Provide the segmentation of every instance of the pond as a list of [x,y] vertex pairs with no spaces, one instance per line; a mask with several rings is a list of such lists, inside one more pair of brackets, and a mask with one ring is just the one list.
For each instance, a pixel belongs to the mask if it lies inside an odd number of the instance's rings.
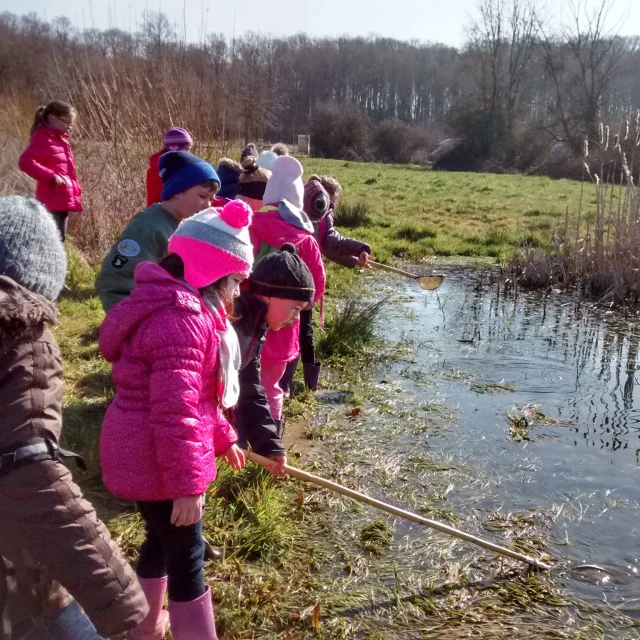
[[[433,433],[409,436],[401,430],[388,443],[400,453],[421,446],[456,463],[483,470],[482,490],[470,487],[448,495],[448,504],[463,516],[478,510],[480,520],[491,512],[544,514],[549,535],[545,549],[555,558],[576,565],[595,565],[603,570],[586,567],[562,574],[570,591],[580,596],[606,602],[632,618],[640,618],[640,539],[638,535],[638,508],[640,501],[640,377],[638,373],[639,320],[581,304],[575,296],[558,292],[547,294],[508,290],[492,269],[474,269],[451,265],[445,269],[446,279],[438,292],[424,292],[408,280],[384,278],[383,289],[393,297],[378,327],[386,340],[405,346],[405,357],[379,368],[374,375],[379,389],[399,381],[399,402],[437,408],[451,416],[447,426]],[[491,532],[485,525],[485,535],[499,541]],[[493,531],[503,531],[498,521]]]

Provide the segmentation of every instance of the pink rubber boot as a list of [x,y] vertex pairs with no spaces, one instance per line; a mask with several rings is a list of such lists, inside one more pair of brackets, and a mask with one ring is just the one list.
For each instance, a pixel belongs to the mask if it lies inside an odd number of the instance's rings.
[[169,611],[172,633],[175,640],[218,640],[216,633],[214,613],[210,590],[207,585],[205,594],[190,602],[179,602],[169,601]]
[[162,640],[169,628],[169,615],[167,611],[163,610],[164,599],[167,588],[167,576],[155,579],[138,578],[140,584],[147,600],[149,607],[149,613],[139,625],[128,633],[128,640]]

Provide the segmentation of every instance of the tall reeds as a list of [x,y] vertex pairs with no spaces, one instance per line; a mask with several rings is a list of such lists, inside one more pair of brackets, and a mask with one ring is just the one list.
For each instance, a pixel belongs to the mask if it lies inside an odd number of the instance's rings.
[[[640,110],[637,110],[633,124],[626,120],[610,146],[610,127],[599,126],[599,141],[591,141],[592,148],[597,144],[598,162],[595,167],[589,156],[589,140],[584,143],[584,172],[575,228],[570,223],[570,210],[568,206],[562,233],[555,234],[548,248],[536,248],[526,245],[517,251],[509,267],[511,272],[526,286],[543,287],[561,285],[567,287],[577,286],[585,295],[603,303],[615,304],[636,303],[640,300],[640,157]],[[591,201],[589,189],[593,189],[595,197]]]

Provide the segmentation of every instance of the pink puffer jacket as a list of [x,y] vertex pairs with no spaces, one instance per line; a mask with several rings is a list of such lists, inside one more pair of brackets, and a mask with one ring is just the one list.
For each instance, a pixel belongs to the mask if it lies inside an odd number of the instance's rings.
[[[291,243],[295,245],[301,258],[310,270],[314,280],[315,288],[315,295],[314,302],[319,300],[324,296],[326,281],[326,275],[319,246],[312,233],[299,228],[281,218],[276,205],[267,205],[253,215],[250,230],[250,235],[254,248],[254,257],[259,254],[263,242],[272,247],[279,248],[286,243]],[[267,331],[265,344],[261,356],[261,362],[265,363],[290,362],[299,356],[299,322],[295,322],[292,326],[283,328],[278,331]]]
[[155,263],[143,262],[135,270],[135,286],[130,296],[113,307],[108,314],[100,330],[99,345],[104,358],[113,363],[112,375],[117,392],[106,413],[101,434],[100,449],[104,484],[111,493],[126,499],[140,501],[157,501],[202,494],[216,475],[215,457],[225,453],[238,438],[221,412],[218,401],[223,392],[217,376],[219,338],[215,329],[224,329],[225,320],[211,314],[200,296],[192,292]]
[[[67,134],[45,125],[36,129],[31,138],[29,145],[19,158],[18,164],[20,169],[29,176],[37,181],[36,192],[36,198],[50,211],[54,212],[63,211],[78,212],[82,211],[81,197],[82,191],[77,178],[74,158]],[[61,185],[55,185],[53,179],[56,175],[61,177],[66,182]]]

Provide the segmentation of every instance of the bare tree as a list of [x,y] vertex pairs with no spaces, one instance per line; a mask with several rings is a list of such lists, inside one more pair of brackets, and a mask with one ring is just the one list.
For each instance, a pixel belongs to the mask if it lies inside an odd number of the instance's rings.
[[547,34],[541,26],[545,69],[552,86],[551,96],[547,103],[548,117],[544,127],[556,140],[568,143],[575,152],[579,152],[585,138],[596,139],[601,111],[615,81],[622,69],[625,52],[624,42],[616,33],[618,27],[608,28],[607,23],[614,0],[603,0],[593,12],[589,13],[581,0],[570,2],[571,22],[561,26],[557,34]]

